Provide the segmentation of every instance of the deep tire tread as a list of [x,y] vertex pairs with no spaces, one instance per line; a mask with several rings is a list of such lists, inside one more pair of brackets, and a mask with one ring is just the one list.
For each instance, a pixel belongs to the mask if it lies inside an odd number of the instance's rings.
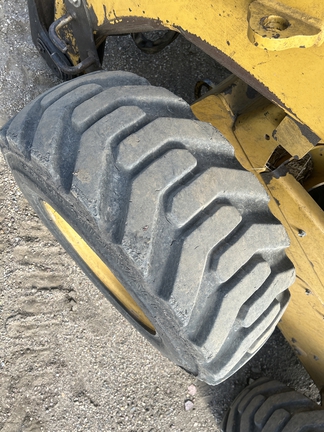
[[81,77],[77,80],[73,80],[67,83],[63,83],[45,92],[33,101],[15,117],[15,121],[11,123],[6,131],[6,137],[7,143],[4,142],[3,145],[10,148],[10,151],[21,154],[29,160],[29,152],[33,144],[28,138],[34,135],[39,122],[39,119],[46,109],[62,97],[69,93],[73,93],[73,91],[81,86],[89,84],[96,84],[102,86],[102,88],[109,86],[122,85],[148,85],[148,81],[131,73],[107,72],[97,72]]
[[314,432],[322,432],[324,425],[324,410],[319,406],[308,398],[277,381],[272,381],[267,378],[261,378],[249,386],[235,399],[223,421],[222,428],[222,432],[293,432],[310,430]]
[[[257,349],[261,347],[284,311],[289,298],[287,289],[294,279],[294,271],[284,252],[289,243],[283,228],[269,212],[267,194],[252,174],[244,170],[235,159],[232,146],[210,125],[194,120],[189,105],[165,89],[152,87],[143,79],[129,73],[101,72],[84,76],[49,91],[27,106],[6,128],[3,145],[8,153],[14,153],[28,162],[70,200],[76,203],[82,213],[97,226],[103,240],[119,251],[121,260],[127,263],[128,279],[141,279],[148,296],[163,306],[163,311],[181,343],[180,353],[170,355],[174,360],[211,384],[219,383],[245,363]],[[166,344],[176,351],[175,342],[171,340]],[[236,300],[229,304],[227,296]],[[139,294],[146,300],[143,289]],[[181,356],[191,359],[182,361]],[[163,322],[162,315],[157,320]]]

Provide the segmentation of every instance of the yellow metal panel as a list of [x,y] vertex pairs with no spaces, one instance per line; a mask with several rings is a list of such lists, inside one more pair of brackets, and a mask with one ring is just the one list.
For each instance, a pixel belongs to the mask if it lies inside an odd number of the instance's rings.
[[322,211],[311,198],[305,189],[288,173],[285,177],[273,178],[267,186],[272,198],[270,206],[272,212],[285,226],[290,237],[291,245],[287,252],[288,256],[293,262],[296,268],[297,280],[290,290],[292,298],[289,305],[279,325],[280,329],[319,388],[324,388],[324,292],[323,282],[324,276],[324,263],[322,257],[322,252],[324,245],[324,219]]
[[281,122],[276,129],[275,135],[278,145],[282,145],[292,156],[296,156],[299,158],[301,158],[308,152],[313,149],[313,144],[309,142],[306,136],[304,136],[295,121],[288,116],[286,116]]
[[[77,65],[80,60],[78,50],[71,26],[69,24],[59,31],[59,35],[63,41],[64,40],[69,41],[68,52],[66,53],[69,57],[69,58],[73,65]],[[55,7],[54,16],[55,20],[56,20],[67,14],[66,6],[65,5],[64,0],[55,0]]]
[[265,101],[261,107],[256,107],[245,114],[240,115],[235,122],[235,135],[240,143],[243,139],[246,144],[244,148],[250,163],[256,171],[261,172],[265,170],[265,166],[268,160],[279,144],[277,140],[274,137],[274,131],[277,130],[280,124],[285,115],[283,111],[279,108],[265,99]]
[[54,15],[55,19],[56,20],[66,14],[66,7],[64,1],[65,0],[55,0],[55,11]]
[[[324,123],[323,119],[324,105],[324,84],[322,73],[324,66],[324,45],[307,48],[298,48],[275,52],[259,49],[248,38],[248,20],[250,0],[202,0],[198,2],[194,0],[103,0],[86,0],[89,7],[96,15],[98,28],[104,24],[112,27],[135,18],[154,20],[171,29],[177,29],[188,37],[196,37],[205,43],[210,52],[215,48],[247,72],[246,77],[251,77],[263,84],[264,92],[269,91],[273,94],[273,98],[287,111],[291,111],[302,123],[307,124],[319,137],[324,137]],[[285,0],[281,2],[307,16],[313,17],[316,13],[317,26],[324,21],[324,2],[304,0]],[[274,10],[277,2],[272,2]]]
[[293,48],[308,48],[313,46],[322,44],[324,35],[322,30],[322,23],[320,19],[310,16],[296,9],[272,0],[255,0],[250,4],[249,11],[249,21],[248,36],[252,43],[259,48],[264,49],[278,51]]

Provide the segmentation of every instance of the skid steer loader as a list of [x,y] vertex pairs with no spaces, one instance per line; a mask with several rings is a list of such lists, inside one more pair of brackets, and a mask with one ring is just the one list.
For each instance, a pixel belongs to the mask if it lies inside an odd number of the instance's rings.
[[[55,74],[65,82],[38,97],[1,129],[2,150],[19,186],[44,223],[111,303],[165,356],[200,379],[212,385],[222,382],[248,361],[265,343],[277,324],[320,390],[324,389],[324,261],[320,252],[324,243],[324,123],[322,119],[324,88],[321,65],[324,61],[324,4],[318,1],[222,0],[196,2],[191,0],[160,1],[138,0],[28,0],[31,29],[34,44]],[[196,84],[197,101],[191,106],[168,90],[151,86],[146,79],[124,71],[112,72],[102,70],[105,42],[108,37],[130,33],[137,47],[149,55],[162,50],[180,34],[233,73],[216,87],[207,81]],[[224,431],[271,431],[324,430],[324,412],[314,403],[277,382],[261,379],[238,397],[224,421]]]

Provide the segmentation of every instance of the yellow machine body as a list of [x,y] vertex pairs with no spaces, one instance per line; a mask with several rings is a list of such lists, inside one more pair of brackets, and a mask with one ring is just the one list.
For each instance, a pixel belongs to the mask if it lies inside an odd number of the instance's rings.
[[[157,1],[147,0],[85,0],[96,31],[104,30],[113,34],[119,32],[118,27],[128,27],[131,32],[140,20],[150,29],[160,26],[178,31],[209,54],[218,58],[235,74],[309,127],[320,137],[324,137],[324,123],[322,116],[324,89],[321,64],[324,60],[323,30],[324,24],[324,3],[318,0],[285,0],[281,3],[270,0],[202,0],[198,2],[194,0]],[[255,21],[259,22],[262,17],[281,17],[290,24],[286,30],[269,31],[261,25],[255,29]],[[310,31],[317,32],[315,38],[308,35]],[[259,88],[251,84],[258,81]],[[259,43],[261,37],[263,44]],[[290,32],[286,37],[285,32]]]
[[[324,3],[319,0],[284,0],[280,2],[269,0],[172,0],[85,0],[89,21],[96,36],[109,35],[163,29],[169,29],[177,31],[225,66],[235,74],[205,95],[191,107],[199,120],[210,122],[219,129],[234,147],[237,158],[244,167],[254,173],[269,193],[271,210],[285,227],[289,235],[291,244],[287,252],[296,269],[296,282],[291,288],[291,302],[280,324],[281,330],[320,389],[324,389],[324,261],[322,257],[324,246],[324,213],[307,191],[313,187],[324,183],[324,82],[323,78],[324,62]],[[56,18],[63,14],[65,9],[63,0],[56,0]],[[279,149],[279,158],[273,157]]]

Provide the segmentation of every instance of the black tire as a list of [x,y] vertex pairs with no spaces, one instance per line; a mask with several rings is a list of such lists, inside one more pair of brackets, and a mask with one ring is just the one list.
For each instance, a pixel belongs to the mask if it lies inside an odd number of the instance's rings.
[[246,388],[235,400],[223,421],[222,430],[224,432],[323,432],[324,428],[324,410],[318,405],[305,396],[277,381],[272,381],[267,378],[261,378]]
[[[284,311],[289,298],[288,288],[294,278],[294,270],[284,251],[289,242],[284,229],[269,212],[267,194],[253,175],[243,169],[236,160],[231,145],[210,125],[194,120],[189,106],[167,90],[150,86],[147,81],[130,73],[118,72],[96,72],[58,86],[39,97],[15,117],[2,131],[2,147],[6,158],[23,193],[51,231],[108,299],[161,351],[174,362],[210,384],[220,383],[244,364],[267,340]],[[44,200],[68,222],[107,265],[135,300],[154,327],[151,332],[128,313],[77,254],[44,209]]]

